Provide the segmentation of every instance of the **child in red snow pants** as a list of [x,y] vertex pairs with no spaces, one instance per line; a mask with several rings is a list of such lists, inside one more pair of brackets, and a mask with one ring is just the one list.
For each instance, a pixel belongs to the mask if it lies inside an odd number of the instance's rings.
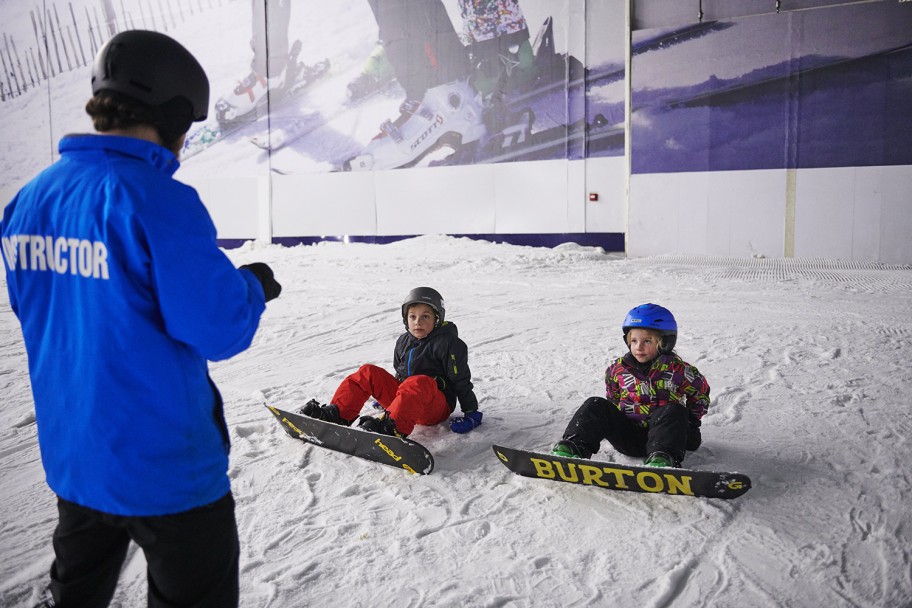
[[336,405],[342,418],[352,420],[358,417],[363,406],[369,397],[373,396],[395,421],[398,431],[406,435],[410,434],[416,425],[434,426],[447,419],[452,413],[443,393],[439,388],[435,379],[429,376],[421,375],[410,376],[401,382],[383,368],[366,363],[342,381],[330,402]]

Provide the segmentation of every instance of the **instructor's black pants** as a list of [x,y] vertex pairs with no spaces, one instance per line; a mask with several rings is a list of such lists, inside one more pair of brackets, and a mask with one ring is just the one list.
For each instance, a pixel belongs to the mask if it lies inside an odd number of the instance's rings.
[[58,608],[105,608],[112,599],[130,541],[134,541],[144,552],[147,561],[148,603],[149,608],[191,607],[232,608],[238,606],[239,594],[238,571],[239,546],[232,494],[230,492],[216,502],[184,512],[163,516],[116,516],[89,509],[58,497],[58,524],[53,536],[55,559],[51,569],[50,590]]

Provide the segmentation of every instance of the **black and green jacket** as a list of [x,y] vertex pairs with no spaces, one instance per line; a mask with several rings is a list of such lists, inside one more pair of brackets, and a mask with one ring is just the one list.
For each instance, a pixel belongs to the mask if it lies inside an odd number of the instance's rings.
[[478,409],[478,402],[474,393],[468,361],[468,350],[466,344],[459,338],[456,324],[446,321],[423,338],[419,340],[406,331],[398,338],[394,351],[394,366],[398,379],[402,380],[410,376],[423,375],[434,377],[445,396],[451,410],[455,410],[457,398],[462,411],[467,413]]

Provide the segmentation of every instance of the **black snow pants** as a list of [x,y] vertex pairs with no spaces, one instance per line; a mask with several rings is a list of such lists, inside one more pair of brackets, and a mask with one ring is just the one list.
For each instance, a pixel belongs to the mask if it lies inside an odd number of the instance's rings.
[[589,397],[571,418],[562,439],[570,441],[580,449],[587,458],[598,451],[601,440],[607,440],[620,453],[635,457],[644,457],[656,451],[666,452],[679,462],[683,460],[686,450],[697,450],[701,441],[699,429],[693,425],[686,407],[676,404],[653,408],[647,429],[637,425],[606,399],[601,397]]
[[137,517],[115,516],[90,509],[58,498],[58,524],[53,536],[55,554],[49,588],[57,607],[104,608],[111,602],[131,539],[144,551],[147,566],[149,608],[191,607],[228,608],[237,607],[239,599],[239,544],[236,526],[234,500],[230,492],[214,503],[173,515]]

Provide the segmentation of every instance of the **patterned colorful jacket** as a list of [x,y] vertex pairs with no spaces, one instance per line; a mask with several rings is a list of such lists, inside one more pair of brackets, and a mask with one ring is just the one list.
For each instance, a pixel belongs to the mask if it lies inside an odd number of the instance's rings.
[[645,371],[631,354],[627,353],[606,369],[606,398],[620,409],[626,416],[644,427],[648,425],[648,418],[652,408],[665,406],[669,403],[679,403],[688,407],[692,419],[700,420],[710,405],[710,387],[706,380],[695,367],[687,363],[675,354],[659,355]]

